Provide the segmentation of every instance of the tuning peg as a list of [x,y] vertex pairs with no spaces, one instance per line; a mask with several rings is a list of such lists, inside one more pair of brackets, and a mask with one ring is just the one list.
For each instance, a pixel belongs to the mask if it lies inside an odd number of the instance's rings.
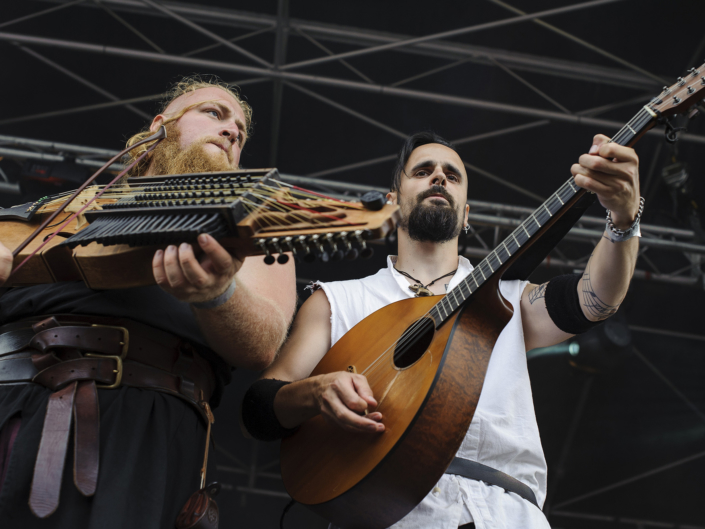
[[695,68],[692,68],[688,70],[688,73],[692,75],[693,77],[697,77],[697,74],[698,76],[700,72]]
[[364,259],[369,259],[374,253],[374,248],[370,247],[365,244],[360,254],[360,256]]
[[325,239],[328,243],[331,249],[330,260],[334,262],[339,261],[343,259],[344,255],[343,251],[338,248],[338,245],[332,233],[327,233]]
[[262,251],[265,255],[264,260],[265,264],[270,265],[275,262],[275,258],[271,254],[269,249],[267,246],[267,240],[262,238],[257,241],[257,245]]
[[361,202],[366,209],[373,211],[377,211],[381,210],[384,206],[386,202],[385,196],[381,192],[377,191],[370,191],[361,197]]
[[355,260],[358,256],[359,253],[357,249],[351,247],[346,251],[345,255],[345,259],[349,261]]
[[289,257],[287,254],[283,253],[281,253],[277,258],[277,262],[282,265],[287,263],[289,259]]

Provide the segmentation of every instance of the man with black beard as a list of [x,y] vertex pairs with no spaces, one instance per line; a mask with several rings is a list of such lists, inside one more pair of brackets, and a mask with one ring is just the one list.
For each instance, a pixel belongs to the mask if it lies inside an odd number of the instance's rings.
[[[293,260],[272,270],[259,258],[247,259],[229,254],[211,235],[199,235],[200,258],[188,242],[157,251],[152,261],[155,286],[103,291],[90,290],[83,282],[62,282],[10,289],[0,296],[0,525],[5,529],[22,527],[116,529],[131,527],[173,529],[180,510],[198,488],[206,441],[206,417],[219,401],[235,367],[260,370],[268,366],[283,341],[297,302]],[[188,77],[174,86],[150,126],[127,141],[130,146],[166,125],[169,138],[132,170],[133,177],[236,169],[250,129],[252,109],[227,84]],[[10,274],[13,260],[11,252],[0,241],[0,287]],[[129,153],[135,160],[143,149]]]
[[[597,135],[590,150],[572,168],[575,185],[596,193],[602,205],[610,210],[610,221],[583,274],[559,276],[540,286],[523,281],[500,281],[500,291],[515,311],[494,345],[475,415],[455,458],[466,469],[472,460],[488,467],[483,477],[460,468],[445,474],[423,501],[392,527],[402,529],[507,528],[549,528],[541,509],[546,495],[546,466],[533,407],[525,351],[558,343],[614,314],[626,294],[636,260],[640,206],[638,180],[638,159],[632,149],[608,142],[608,137]],[[365,375],[340,371],[311,377],[310,373],[334,343],[365,317],[388,304],[414,296],[441,295],[456,287],[473,269],[469,261],[458,254],[458,235],[467,222],[469,208],[466,204],[468,181],[461,158],[451,145],[434,133],[426,132],[409,137],[399,154],[388,199],[400,205],[402,218],[398,232],[398,256],[388,256],[388,267],[364,279],[316,284],[318,288],[300,309],[289,337],[277,359],[250,388],[243,403],[243,424],[252,435],[267,441],[290,434],[305,421],[319,414],[342,428],[367,435],[384,435],[385,426],[382,414],[376,410],[381,395],[373,395]]]

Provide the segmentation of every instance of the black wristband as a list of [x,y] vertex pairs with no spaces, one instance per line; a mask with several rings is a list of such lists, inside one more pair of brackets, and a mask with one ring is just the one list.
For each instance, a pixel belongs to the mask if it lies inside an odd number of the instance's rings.
[[581,334],[599,325],[602,321],[594,322],[588,319],[583,313],[577,291],[577,286],[581,279],[581,275],[567,274],[555,277],[549,281],[546,287],[545,298],[546,307],[550,317],[557,327],[564,332],[571,334]]
[[282,387],[291,383],[274,379],[261,379],[252,384],[246,393],[242,405],[242,417],[245,428],[255,438],[262,441],[273,441],[293,434],[299,428],[288,429],[281,426],[274,411],[274,400],[277,393]]

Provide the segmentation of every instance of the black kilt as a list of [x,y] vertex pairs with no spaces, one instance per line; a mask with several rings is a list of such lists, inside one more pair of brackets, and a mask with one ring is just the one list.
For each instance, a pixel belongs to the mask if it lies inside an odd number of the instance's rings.
[[177,515],[189,497],[200,485],[200,471],[205,445],[205,424],[192,406],[178,398],[156,391],[126,387],[113,390],[98,389],[100,408],[100,461],[97,491],[93,497],[85,498],[73,484],[73,438],[68,447],[58,510],[44,520],[31,514],[28,503],[35,462],[50,390],[32,383],[18,385],[0,385],[0,430],[12,416],[21,416],[21,426],[13,447],[4,484],[0,493],[0,526],[4,529],[48,528],[57,529],[115,529],[136,528],[173,529]]

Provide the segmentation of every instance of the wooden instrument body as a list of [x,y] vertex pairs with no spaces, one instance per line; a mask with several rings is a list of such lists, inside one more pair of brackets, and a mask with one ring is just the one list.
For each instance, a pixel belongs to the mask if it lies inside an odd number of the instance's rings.
[[[436,329],[431,345],[416,363],[405,369],[397,369],[392,362],[393,347],[366,375],[383,414],[386,431],[382,434],[350,433],[318,417],[304,423],[296,434],[282,441],[281,470],[285,486],[292,497],[343,529],[388,527],[410,512],[426,495],[440,478],[452,460],[468,429],[478,402],[491,352],[499,335],[513,313],[512,306],[501,296],[496,279],[483,286],[464,307]],[[414,322],[425,314],[441,297],[433,296],[405,300],[386,306],[363,320],[341,338],[317,366],[312,375],[346,370],[353,365],[360,374]]]
[[[96,242],[72,248],[60,244],[89,225],[81,214],[72,221],[55,237],[10,277],[4,286],[25,286],[63,281],[83,281],[94,290],[126,288],[155,284],[151,263],[156,251],[169,245],[130,246],[123,244],[105,246]],[[323,200],[298,201],[310,210],[295,214],[295,219],[287,218],[287,214],[272,213],[252,214],[237,224],[237,235],[218,239],[230,253],[242,257],[265,254],[256,242],[262,238],[270,239],[356,231],[368,230],[371,238],[381,238],[394,229],[398,206],[386,204],[380,211],[367,211],[360,204]],[[39,227],[43,220],[54,210],[47,208],[28,221],[0,220],[0,242],[13,251]],[[62,223],[57,222],[54,226],[45,228],[14,258],[13,269],[33,253]],[[114,203],[114,200],[98,200],[96,210],[104,203]],[[66,209],[67,214],[78,209],[73,204]],[[195,254],[200,255],[199,245],[194,245]]]
[[[281,462],[284,484],[292,497],[344,529],[389,527],[420,503],[450,464],[466,433],[476,409],[490,356],[499,335],[511,317],[512,309],[498,291],[499,278],[507,272],[508,277],[524,279],[566,233],[591,201],[571,178],[536,210],[476,267],[483,277],[471,273],[476,290],[469,285],[454,294],[443,319],[429,347],[418,362],[400,373],[391,362],[389,351],[371,377],[366,367],[397,340],[411,324],[433,307],[439,297],[405,300],[381,309],[361,322],[342,337],[320,362],[312,374],[345,370],[350,366],[367,376],[384,417],[386,431],[381,435],[345,432],[317,417],[304,423],[298,432],[282,442]],[[705,97],[705,80],[700,82],[704,63],[644,106],[611,140],[620,145],[632,145],[658,120],[686,110]]]

